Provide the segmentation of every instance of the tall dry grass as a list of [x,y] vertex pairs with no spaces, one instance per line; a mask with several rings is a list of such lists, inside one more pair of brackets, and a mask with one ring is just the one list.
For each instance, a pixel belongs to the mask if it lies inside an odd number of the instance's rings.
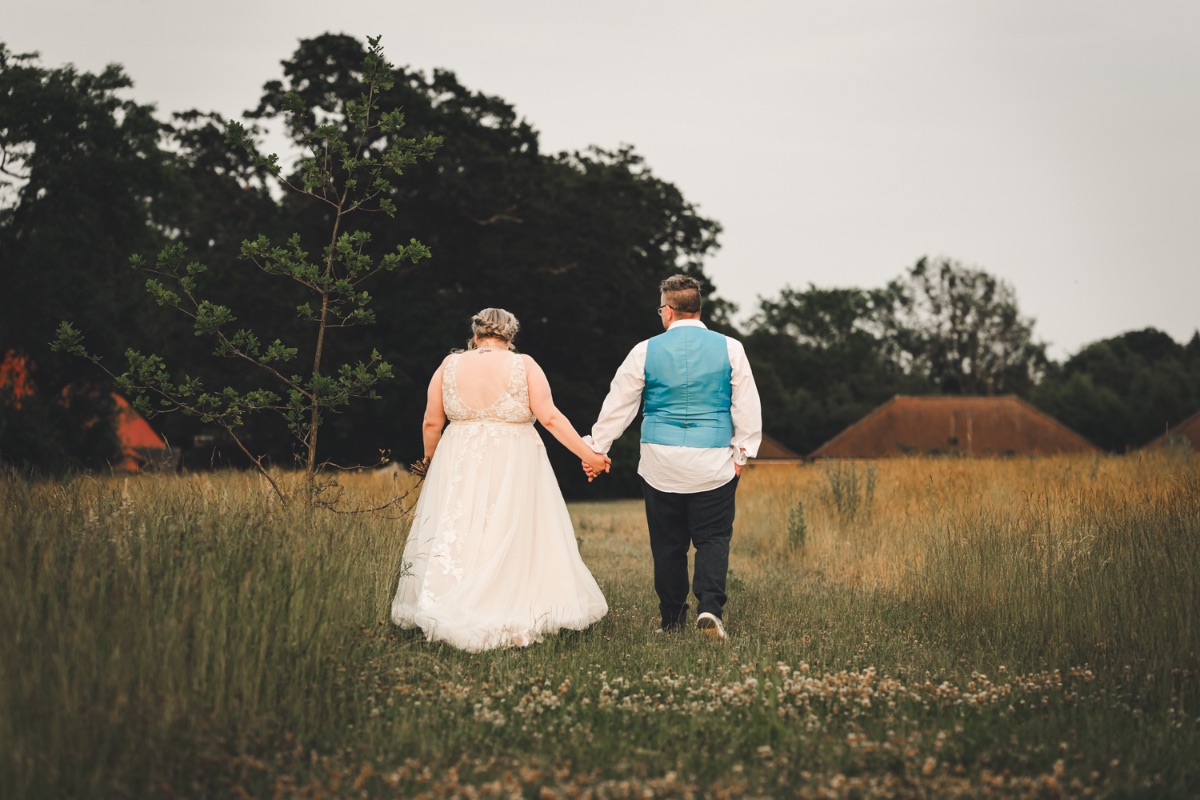
[[0,638],[5,654],[0,664],[0,784],[27,788],[32,796],[140,796],[154,787],[137,783],[165,770],[200,739],[196,729],[215,737],[282,726],[305,740],[320,741],[344,723],[347,698],[328,690],[363,644],[358,631],[378,616],[377,598],[396,581],[406,522],[373,516],[306,515],[282,510],[266,485],[246,474],[214,476],[76,479],[61,484],[0,480]]
[[[780,566],[859,591],[877,590],[893,601],[910,605],[942,628],[969,657],[1126,667],[1132,664],[1164,681],[1179,667],[1200,665],[1200,460],[1189,454],[1161,451],[1121,457],[992,460],[906,459],[855,465],[812,464],[797,468],[761,466],[749,471],[740,492],[737,544],[747,575],[766,576]],[[830,487],[851,469],[874,472],[873,498],[851,518],[839,512]],[[788,528],[802,507],[807,530],[803,547],[789,546]]]
[[[385,622],[408,522],[381,515],[301,515],[281,509],[258,479],[241,475],[80,478],[59,484],[0,476],[0,784],[15,797],[178,796],[379,796],[539,791],[683,795],[711,790],[732,794],[977,794],[1138,793],[1185,796],[1200,778],[1192,753],[1200,746],[1200,587],[1200,458],[1168,453],[1120,458],[983,461],[916,459],[876,463],[752,468],[743,476],[731,562],[727,645],[716,648],[699,636],[658,637],[644,518],[639,501],[579,503],[571,507],[582,552],[613,608],[593,629],[523,650],[470,655],[432,645]],[[349,504],[375,504],[405,487],[367,476],[344,479]]]

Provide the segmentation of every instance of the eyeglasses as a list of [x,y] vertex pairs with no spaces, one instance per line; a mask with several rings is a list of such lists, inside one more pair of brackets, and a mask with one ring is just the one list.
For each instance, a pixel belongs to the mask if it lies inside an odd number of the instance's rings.
[[667,304],[663,304],[663,305],[658,306],[656,310],[656,313],[661,316],[662,310],[665,308],[671,307]]

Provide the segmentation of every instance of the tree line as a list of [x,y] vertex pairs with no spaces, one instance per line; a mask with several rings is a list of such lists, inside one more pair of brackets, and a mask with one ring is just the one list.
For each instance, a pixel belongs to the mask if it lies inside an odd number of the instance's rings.
[[[380,156],[399,135],[416,143],[436,136],[443,142],[431,159],[410,165],[381,192],[390,212],[362,220],[364,256],[379,260],[419,240],[433,256],[370,279],[372,326],[347,328],[326,344],[334,361],[374,350],[390,368],[378,400],[356,402],[326,418],[320,455],[333,463],[362,464],[386,456],[404,460],[418,451],[425,384],[446,351],[465,342],[470,315],[484,306],[505,306],[523,322],[517,344],[543,364],[561,408],[584,429],[597,412],[609,378],[632,344],[661,330],[654,312],[657,282],[680,270],[696,276],[707,289],[706,319],[711,326],[744,339],[759,382],[768,433],[804,454],[896,393],[1020,394],[1104,448],[1119,451],[1139,445],[1200,407],[1200,333],[1184,345],[1151,328],[1090,344],[1061,364],[1049,360],[1011,286],[984,271],[949,259],[922,259],[881,288],[784,288],[741,324],[704,271],[705,260],[718,246],[721,230],[629,147],[545,153],[533,126],[502,99],[463,86],[451,71],[420,72],[394,67],[380,106],[403,110],[402,132],[375,131],[361,152]],[[97,74],[41,65],[35,55],[13,53],[0,44],[0,280],[5,299],[0,317],[0,360],[21,359],[37,392],[15,399],[12,381],[0,388],[0,460],[37,471],[104,468],[115,450],[109,396],[112,386],[104,374],[49,347],[62,320],[87,334],[92,353],[120,370],[127,349],[151,343],[167,364],[185,365],[191,375],[249,392],[249,384],[168,305],[157,304],[129,257],[153,259],[167,248],[183,248],[205,269],[194,278],[208,296],[269,339],[304,341],[303,292],[283,289],[247,262],[244,241],[293,241],[297,252],[321,252],[335,212],[327,205],[276,191],[271,164],[227,143],[226,119],[194,109],[161,119],[153,107],[128,100],[129,78],[115,65]],[[312,147],[311,130],[322,125],[349,125],[369,45],[353,37],[329,34],[303,41],[240,122],[249,140],[260,140],[266,126],[283,127],[298,148]],[[246,435],[256,451],[285,464],[295,448],[285,423],[267,417],[248,425]],[[184,445],[212,429],[194,417],[164,412],[153,423],[172,443]],[[596,489],[619,493],[635,490],[632,468]],[[617,462],[635,463],[637,442],[621,441]],[[565,475],[568,459],[551,447]]]
[[1088,345],[1059,364],[1046,357],[1046,345],[1035,337],[1034,320],[1021,316],[1013,287],[985,272],[951,260],[921,258],[901,276],[879,289],[784,289],[778,298],[762,300],[746,335],[747,351],[753,356],[772,433],[802,453],[808,453],[895,394],[1019,395],[1105,450],[1121,453],[1141,446],[1200,409],[1200,331],[1184,344],[1153,328],[1120,334]]

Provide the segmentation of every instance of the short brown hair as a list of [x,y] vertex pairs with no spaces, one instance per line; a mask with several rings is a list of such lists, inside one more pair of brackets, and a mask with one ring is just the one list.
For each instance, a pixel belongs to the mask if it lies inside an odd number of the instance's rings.
[[660,292],[667,305],[680,313],[699,313],[702,305],[701,288],[700,284],[696,279],[684,274],[676,274],[660,282]]

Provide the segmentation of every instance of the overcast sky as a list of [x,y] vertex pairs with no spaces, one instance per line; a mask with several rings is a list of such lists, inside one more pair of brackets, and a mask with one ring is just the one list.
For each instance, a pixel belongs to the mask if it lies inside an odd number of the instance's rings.
[[783,286],[882,286],[924,255],[949,257],[1000,276],[1015,287],[1021,307],[1057,359],[1120,332],[1154,325],[1185,342],[1200,325],[1200,3],[1195,0],[881,0],[734,2],[727,0],[379,2],[112,0],[0,0],[0,39],[16,52],[40,51],[44,66],[76,65],[91,72],[117,61],[135,81],[134,97],[167,113],[195,108],[235,117],[256,104],[262,83],[281,76],[280,64],[302,39],[328,32],[382,36],[388,60],[420,70],[450,68],[470,88],[503,97],[540,132],[544,152],[632,144],[657,174],[724,227],[721,250],[707,265],[719,293],[752,312],[759,296],[775,296]]

